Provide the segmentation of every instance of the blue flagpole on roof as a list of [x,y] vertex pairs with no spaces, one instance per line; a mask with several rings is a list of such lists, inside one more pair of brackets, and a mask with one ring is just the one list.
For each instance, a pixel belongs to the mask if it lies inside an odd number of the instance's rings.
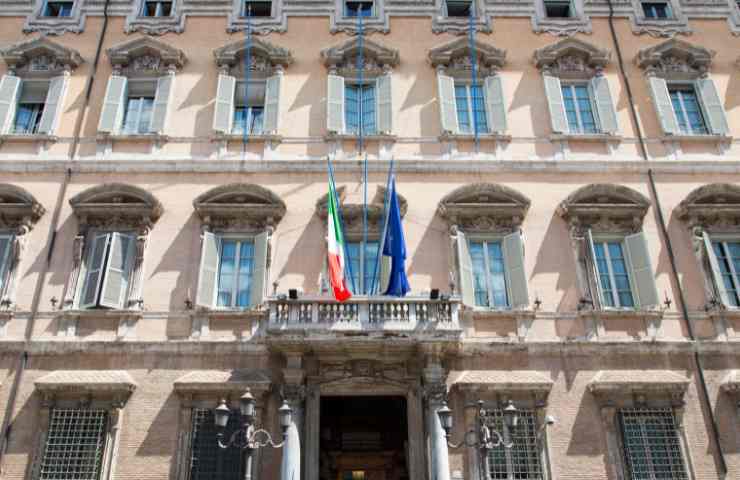
[[479,139],[478,124],[476,104],[476,91],[477,89],[482,97],[482,90],[477,87],[477,73],[476,69],[477,63],[477,58],[475,44],[475,12],[473,3],[471,2],[469,9],[469,46],[471,66],[471,86],[470,93],[471,97],[472,113],[471,111],[475,148],[475,152],[479,153]]

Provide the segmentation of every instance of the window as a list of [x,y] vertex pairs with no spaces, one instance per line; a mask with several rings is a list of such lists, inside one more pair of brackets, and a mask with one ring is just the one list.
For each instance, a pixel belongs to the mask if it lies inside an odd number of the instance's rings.
[[569,18],[575,16],[571,2],[567,0],[544,0],[545,9],[545,13],[547,18]]
[[154,96],[128,96],[124,117],[123,133],[128,134],[142,134],[149,133],[150,128],[152,111],[154,102]]
[[65,96],[68,76],[64,75],[47,80],[23,80],[15,76],[5,75],[0,82],[0,106],[4,103],[9,104],[11,108],[3,109],[7,120],[0,119],[0,126],[5,120],[5,133],[18,135],[53,134],[61,111],[61,103]]
[[624,455],[630,479],[637,480],[659,480],[663,479],[678,480],[687,480],[688,476],[685,469],[677,427],[672,409],[668,408],[625,408],[619,410],[619,422],[623,439]]
[[116,135],[121,134],[131,135],[152,134],[160,134],[164,131],[175,75],[168,74],[156,80],[149,79],[129,78],[119,75],[112,75],[109,80],[101,113],[98,130],[103,133]]
[[721,283],[720,288],[723,288],[726,293],[726,298],[727,306],[734,307],[740,306],[740,277],[737,275],[740,270],[740,242],[734,241],[713,241],[712,245],[719,269],[719,278],[715,280]]
[[252,240],[223,238],[220,241],[217,300],[217,307],[245,307],[250,305],[252,276],[254,259],[254,244]]
[[242,17],[272,17],[272,1],[250,0],[246,0],[243,6]]
[[361,84],[347,80],[342,76],[329,74],[328,78],[327,111],[327,130],[336,134],[345,135],[357,135],[361,132],[366,135],[390,134],[392,130],[392,101],[391,88],[392,78],[390,73],[369,80]]
[[375,82],[367,84],[345,84],[345,120],[347,133],[357,135],[361,132],[365,135],[372,135],[376,133],[375,88]]
[[458,121],[460,133],[471,134],[475,131],[479,133],[489,133],[488,124],[486,114],[485,101],[481,84],[466,85],[462,84],[455,84],[455,97]]
[[262,135],[266,133],[274,133],[277,129],[279,93],[281,77],[277,75],[264,79],[255,79],[248,82],[238,81],[232,76],[220,75],[217,94],[216,109],[214,117],[214,130],[220,133],[230,135]]
[[374,2],[370,1],[346,1],[344,5],[344,17],[370,17],[374,16]]
[[505,426],[503,419],[503,409],[494,409],[486,412],[486,424],[491,428],[503,433],[506,442],[513,442],[513,447],[508,449],[501,445],[490,450],[489,455],[489,478],[493,480],[510,480],[515,479],[538,480],[543,478],[542,465],[537,437],[538,429],[536,411],[524,409],[519,411],[519,423],[513,430]]
[[71,0],[67,1],[54,1],[48,0],[43,9],[43,17],[71,17],[74,3],[75,2]]
[[599,284],[601,292],[601,300],[604,306],[615,308],[634,308],[634,303],[627,264],[625,258],[623,242],[619,241],[594,241],[593,245]]
[[446,15],[449,17],[470,17],[472,13],[472,0],[445,0]]
[[570,131],[572,133],[597,133],[597,126],[590,89],[587,84],[562,84],[561,86],[566,114]]
[[91,235],[88,241],[87,250],[84,265],[84,270],[80,273],[82,281],[78,303],[80,308],[88,308],[103,307],[120,309],[126,307],[126,301],[128,289],[135,253],[135,237],[131,234],[115,232],[108,233],[98,233]]
[[666,2],[643,2],[642,5],[643,11],[645,18],[652,19],[669,19],[673,17],[671,12],[670,5]]
[[263,131],[265,92],[265,81],[255,81],[247,83],[238,81],[236,89],[233,134],[238,134],[261,135]]
[[11,254],[13,247],[14,236],[8,233],[0,233],[0,299],[4,298],[11,266],[12,259]]
[[507,128],[506,109],[501,78],[497,75],[487,76],[481,84],[471,84],[464,80],[438,73],[438,86],[440,109],[440,118],[443,131],[456,135],[465,134],[481,133],[486,134],[504,132]]
[[555,134],[576,135],[601,134],[614,135],[618,133],[618,121],[608,82],[604,76],[595,76],[590,79],[575,83],[563,81],[557,76],[547,73],[543,75],[552,129]]
[[682,133],[689,134],[708,134],[706,125],[698,99],[696,91],[693,85],[669,85],[668,89],[670,96],[672,106],[678,122],[679,127]]
[[469,246],[472,263],[475,286],[475,306],[494,307],[509,307],[505,274],[505,267],[501,242],[490,241],[471,241]]
[[[194,408],[192,414],[192,427],[190,461],[190,480],[240,480],[244,477],[243,468],[243,451],[237,448],[221,449],[217,444],[217,436],[218,430],[214,423],[213,409],[199,408]],[[231,415],[223,432],[226,439],[239,429],[239,422],[238,415]]]
[[43,103],[20,103],[17,110],[13,133],[18,134],[37,134],[39,130],[41,116],[42,116],[44,105]]
[[347,265],[347,275],[351,280],[349,284],[350,289],[357,290],[352,293],[363,295],[374,293],[380,290],[379,280],[381,265],[378,261],[378,255],[379,245],[378,241],[369,241],[363,246],[363,242],[347,242],[347,252],[349,257]]
[[142,7],[141,16],[146,17],[169,17],[172,12],[172,1],[145,0]]

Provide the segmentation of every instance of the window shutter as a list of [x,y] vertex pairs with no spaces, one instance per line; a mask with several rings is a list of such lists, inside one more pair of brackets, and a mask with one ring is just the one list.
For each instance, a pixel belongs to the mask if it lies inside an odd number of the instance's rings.
[[13,240],[13,236],[4,236],[0,238],[0,299],[5,293],[10,268],[11,258],[10,253]]
[[524,265],[524,250],[522,237],[519,231],[506,236],[502,239],[502,251],[504,259],[506,277],[508,281],[508,285],[511,308],[524,308],[529,305],[528,288],[527,280]]
[[201,307],[209,308],[213,307],[217,288],[217,279],[219,263],[219,238],[215,235],[209,232],[203,232],[202,247],[200,263],[196,304]]
[[22,81],[19,77],[8,75],[4,75],[0,81],[0,134],[9,133],[12,129],[18,100],[21,90]]
[[456,240],[457,244],[458,265],[459,290],[464,305],[471,306],[475,306],[475,292],[472,261],[466,237],[461,231],[458,231]]
[[392,123],[393,123],[392,94],[392,75],[389,73],[376,78],[376,99],[377,131],[381,134],[391,134],[393,130]]
[[101,296],[100,303],[101,306],[117,309],[127,308],[126,295],[128,290],[129,278],[133,261],[135,241],[133,235],[115,232],[111,234],[110,246],[106,264]]
[[440,73],[437,75],[438,83],[438,98],[439,102],[441,126],[443,131],[455,134],[459,134],[459,128],[455,96],[455,84],[453,78]]
[[252,277],[252,283],[250,289],[250,306],[254,307],[262,303],[264,295],[264,290],[266,282],[268,259],[268,232],[265,231],[254,238],[254,259]]
[[696,80],[696,86],[703,109],[708,122],[710,132],[716,135],[726,135],[730,132],[724,109],[714,82],[710,79],[705,79]]
[[703,239],[706,253],[710,266],[716,292],[723,305],[728,306],[730,305],[728,293],[723,280],[720,267],[712,245],[710,237],[707,232],[702,232]]
[[49,83],[49,86],[45,100],[44,107],[40,120],[38,133],[49,135],[54,133],[58,124],[58,120],[62,110],[68,82],[68,75],[62,75],[52,78]]
[[603,295],[597,265],[594,243],[592,232],[589,228],[586,232],[585,246],[587,253],[586,263],[587,271],[587,275],[591,278],[589,284],[591,284],[595,287],[594,298],[590,299],[594,302],[593,308],[599,308],[603,301]]
[[149,129],[150,133],[162,134],[165,129],[168,110],[171,101],[172,93],[174,88],[175,74],[168,74],[158,79],[155,97],[151,117]]
[[266,80],[264,113],[263,128],[264,133],[276,134],[278,129],[281,79],[282,75],[275,75],[270,77]]
[[127,78],[122,76],[111,75],[108,82],[105,95],[104,102],[100,117],[98,129],[101,132],[111,134],[117,133],[123,121],[127,91]]
[[543,75],[544,82],[551,122],[551,126],[553,133],[561,133],[565,134],[569,133],[569,128],[565,110],[564,102],[562,92],[560,78],[549,75]]
[[96,306],[101,283],[103,276],[103,267],[105,259],[107,246],[110,239],[110,234],[98,234],[91,238],[88,243],[88,251],[85,258],[84,272],[80,272],[83,275],[84,281],[82,285],[80,298],[78,303],[80,308],[88,308]]
[[678,122],[673,107],[667,87],[667,83],[664,79],[656,77],[650,77],[649,79],[651,94],[655,109],[661,126],[665,134],[676,134],[680,133]]
[[601,132],[614,135],[618,133],[619,129],[615,106],[613,102],[608,81],[604,76],[596,76],[591,81],[591,88],[593,93],[599,120],[600,128]]
[[382,255],[381,251],[380,265],[380,269],[379,282],[377,289],[378,294],[382,295],[386,292],[390,279],[391,272],[392,268],[392,258],[386,255]]
[[328,75],[327,105],[327,131],[342,134],[345,130],[345,83],[343,77],[335,75]]
[[230,134],[232,130],[234,115],[234,103],[236,84],[236,80],[233,76],[223,75],[219,75],[215,104],[213,124],[213,130],[222,134]]
[[642,232],[625,237],[624,243],[627,251],[627,255],[631,272],[631,277],[634,283],[633,288],[633,295],[637,298],[636,306],[643,308],[648,308],[658,306],[659,300],[649,254],[646,238],[643,231]]
[[499,75],[486,77],[484,93],[486,102],[486,110],[489,130],[494,133],[504,133],[507,129],[506,109],[503,92],[501,77]]

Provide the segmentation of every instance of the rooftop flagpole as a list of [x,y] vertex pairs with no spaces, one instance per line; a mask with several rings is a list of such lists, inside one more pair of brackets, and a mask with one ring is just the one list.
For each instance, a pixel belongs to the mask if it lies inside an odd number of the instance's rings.
[[473,132],[475,145],[475,152],[479,154],[479,144],[480,142],[478,128],[478,121],[476,111],[476,101],[478,100],[476,97],[476,89],[482,98],[483,93],[482,89],[477,86],[477,57],[475,45],[475,11],[473,1],[470,5],[469,26],[469,45],[471,68],[471,86],[470,90],[472,111],[471,110]]

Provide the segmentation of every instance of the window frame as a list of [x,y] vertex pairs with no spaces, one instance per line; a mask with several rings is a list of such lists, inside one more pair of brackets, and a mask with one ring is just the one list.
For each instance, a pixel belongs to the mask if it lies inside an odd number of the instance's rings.
[[[716,278],[710,264],[705,269],[712,287],[712,296],[725,308],[732,311],[740,311],[740,272],[733,272],[733,284],[737,290],[736,299],[739,305],[735,306],[725,304],[720,297],[719,289],[725,287],[722,285],[718,285],[717,282],[722,282],[722,278]],[[710,229],[704,232],[708,237],[713,249],[715,243],[740,243],[740,232],[723,232],[713,233]],[[710,252],[706,252],[706,248],[704,246],[704,255],[713,255],[719,264],[719,259],[714,251]],[[734,265],[730,261],[731,271],[734,270]]]
[[[535,455],[539,469],[538,475],[534,478],[528,470],[525,477],[521,477],[515,476],[514,470],[513,449],[506,448],[502,445],[494,448],[489,451],[489,455],[488,462],[484,463],[489,467],[489,471],[485,472],[487,480],[493,480],[493,457],[497,449],[501,449],[504,459],[506,474],[506,480],[513,480],[519,478],[525,478],[528,480],[546,480],[547,476],[545,463],[547,458],[546,452],[545,441],[541,432],[541,425],[539,408],[523,408],[519,409],[519,413],[520,417],[531,417],[533,432],[528,432],[529,436],[534,440],[534,445],[529,444],[529,442],[525,443],[526,453]],[[487,419],[492,417],[491,413],[503,416],[503,406],[493,409],[487,409],[486,414],[487,425],[491,428],[496,429],[497,425]],[[511,441],[512,436],[519,437],[521,435],[513,435],[511,430],[501,418],[501,432],[503,435],[503,440],[507,443]],[[520,424],[516,429],[522,429],[523,425]],[[524,418],[519,418],[520,422],[525,421]],[[519,444],[515,442],[515,449]],[[522,475],[522,472],[518,471],[516,472]]]
[[[641,0],[641,5],[644,17],[647,19],[655,21],[669,21],[674,19],[673,12],[671,8],[670,1],[666,0],[662,1],[654,0]],[[666,17],[661,17],[657,15],[656,5],[665,5]],[[651,11],[656,14],[656,16],[650,16],[648,13],[648,5],[652,5]]]
[[[369,285],[364,285],[365,281],[365,256],[368,247],[362,238],[357,239],[353,237],[345,238],[347,246],[347,253],[349,253],[349,244],[359,244],[360,248],[360,259],[359,263],[361,270],[356,275],[360,283],[357,287],[363,293],[358,293],[352,292],[354,296],[368,296],[373,293],[368,293]],[[367,240],[368,244],[372,242],[377,243],[377,251],[376,258],[377,272],[375,272],[375,286],[380,290],[382,259],[382,253],[380,250],[381,244],[381,240],[374,235],[369,235]],[[350,259],[347,257],[347,264],[345,267],[345,274],[348,278],[349,282],[348,288],[353,291],[352,279],[350,273]]]
[[13,268],[13,258],[12,258],[14,247],[18,237],[11,231],[2,229],[4,230],[0,230],[0,238],[7,240],[6,252],[0,252],[0,300],[6,300],[10,291],[10,283],[12,282]]
[[[112,234],[118,234],[124,236],[129,236],[132,243],[128,248],[131,255],[125,258],[126,263],[123,275],[127,277],[126,289],[120,293],[123,297],[121,310],[127,310],[131,308],[131,296],[134,289],[134,275],[137,269],[137,233],[135,229],[122,228],[120,229],[90,229],[84,237],[84,245],[80,262],[81,267],[77,273],[77,283],[74,298],[74,307],[79,310],[117,310],[114,308],[101,305],[103,293],[106,282],[111,252],[112,241]],[[99,270],[99,275],[95,289],[95,299],[90,305],[83,304],[85,294],[87,290],[87,284],[89,267],[88,263],[92,258],[92,249],[95,245],[96,238],[103,235],[111,235],[106,242]]]
[[690,34],[692,30],[689,25],[687,15],[683,12],[680,0],[664,0],[671,14],[670,18],[657,18],[647,17],[643,8],[643,3],[654,3],[648,0],[631,0],[632,6],[632,10],[629,16],[633,33],[638,35],[643,34],[659,37],[671,37],[677,34]]
[[[142,0],[140,10],[139,16],[142,18],[169,18],[173,16],[175,9],[175,4],[176,0]],[[158,11],[162,8],[162,4],[166,3],[170,3],[170,9],[169,14],[165,15],[146,15],[145,12],[147,12],[147,8],[150,3],[156,3],[156,11]]]
[[64,1],[62,0],[34,0],[35,5],[32,12],[27,16],[23,29],[24,33],[38,32],[49,35],[61,35],[68,32],[75,33],[80,33],[84,30],[86,15],[82,14],[83,4],[86,0],[72,0],[72,9],[70,15],[66,16],[45,16],[46,7],[49,1]]
[[[378,113],[377,109],[378,95],[376,78],[363,79],[361,83],[358,78],[350,77],[344,77],[345,83],[344,100],[344,109],[345,135],[359,136],[361,130],[364,137],[378,135],[378,121],[377,117]],[[350,124],[348,121],[348,108],[347,93],[348,89],[353,87],[358,89],[357,129],[356,131],[350,129]],[[372,90],[373,116],[372,130],[365,127],[365,113],[362,107],[366,100],[364,91],[368,89]]]
[[[602,310],[613,311],[633,311],[639,309],[635,298],[635,284],[628,256],[628,251],[625,244],[625,239],[626,235],[616,234],[607,234],[595,233],[593,237],[594,248],[592,252],[594,270],[597,276],[595,282],[598,286],[600,298],[600,302]],[[625,263],[625,270],[627,274],[633,306],[622,306],[619,299],[613,272],[613,267],[608,248],[603,248],[605,252],[612,295],[612,299],[614,306],[605,305],[603,296],[604,294],[600,281],[601,274],[598,269],[598,265],[595,248],[596,244],[601,244],[605,247],[610,243],[619,242],[622,253],[622,258]]]
[[[60,18],[71,18],[73,14],[76,0],[44,0],[40,16],[45,19]],[[70,4],[69,9],[69,15],[47,15],[49,8],[49,3],[66,4]],[[62,11],[60,8],[60,12]]]
[[[671,105],[680,130],[680,135],[693,136],[709,136],[713,135],[710,131],[710,127],[707,121],[707,114],[706,114],[700,92],[697,90],[696,83],[691,81],[677,80],[666,79],[669,98],[673,90],[691,90],[694,94],[702,122],[703,132],[695,132],[689,120],[685,104],[683,98],[680,99],[681,107],[681,112],[676,111],[671,97]],[[679,117],[680,112],[688,129],[688,131],[682,130]]]
[[[475,305],[475,310],[492,311],[512,311],[509,273],[506,267],[506,263],[503,251],[503,239],[505,235],[469,233],[466,237],[469,252],[472,243],[482,243],[484,246],[484,266],[486,269],[486,291],[489,305]],[[503,268],[503,272],[505,287],[506,301],[506,305],[494,305],[493,298],[493,291],[489,285],[490,279],[490,265],[488,248],[487,247],[489,243],[498,243],[502,251],[502,256],[501,260]],[[473,272],[473,279],[475,282],[475,269]]]
[[[573,131],[569,121],[569,135],[598,135],[604,133],[598,113],[598,107],[596,101],[594,92],[589,80],[570,80],[561,78],[561,90],[566,87],[571,89],[577,118],[577,131]],[[587,91],[595,128],[595,132],[586,132],[583,124],[582,113],[579,107],[576,89],[576,87],[584,86]],[[563,98],[564,102],[564,109],[565,107],[565,98]],[[565,108],[567,121],[567,110]]]
[[[226,232],[214,233],[218,239],[218,252],[219,258],[218,269],[216,275],[216,283],[214,291],[214,298],[212,302],[213,308],[217,310],[241,310],[251,308],[251,290],[254,279],[254,254],[256,234],[252,233]],[[221,269],[223,258],[223,244],[224,240],[231,241],[235,241],[238,247],[234,259],[234,263],[236,267],[240,259],[240,251],[242,243],[251,243],[253,251],[252,262],[252,269],[249,274],[249,279],[250,287],[247,305],[236,305],[236,301],[238,296],[238,289],[239,267],[235,268],[233,275],[234,276],[233,283],[230,290],[231,305],[219,305],[219,295],[221,284]]]
[[[129,96],[127,93],[126,100],[126,104],[124,107],[124,113],[120,130],[121,135],[150,135],[154,132],[151,131],[151,118],[155,97],[147,95],[145,96]],[[133,130],[127,127],[131,119],[130,115],[132,114],[130,106],[132,102],[136,102],[137,106],[135,116],[135,127]],[[148,100],[150,100],[149,115],[147,122],[146,128],[142,130],[142,123],[144,120],[143,114]]]
[[[248,18],[251,22],[256,19],[270,19],[276,16],[276,0],[241,0],[240,16],[243,20]],[[254,3],[270,3],[270,14],[257,16],[247,15],[249,9],[248,5]]]
[[[466,112],[470,126],[470,131],[464,131],[459,126],[461,125],[459,115],[457,119],[459,132],[460,135],[475,135],[475,129],[479,130],[477,135],[492,135],[493,133],[488,123],[488,115],[489,115],[485,92],[485,77],[481,78],[479,82],[475,83],[470,79],[465,79],[457,77],[453,77],[455,84],[455,88],[459,87],[465,87],[466,91]],[[480,98],[483,105],[483,114],[485,128],[481,130],[475,116],[475,110],[473,106],[473,88],[477,86],[480,92]],[[457,93],[455,96],[456,116],[458,114],[457,107]]]
[[[183,12],[182,4],[184,0],[135,0],[132,4],[131,9],[126,17],[124,31],[126,33],[131,33],[139,31],[148,35],[161,35],[171,32],[181,34],[185,28],[186,15]],[[146,3],[150,1],[167,2],[171,3],[170,14],[165,16],[145,16]]]
[[[39,135],[40,122],[42,117],[45,105],[45,102],[41,103],[30,103],[18,102],[12,127],[11,135],[24,136],[28,136]],[[24,107],[31,111],[31,119],[29,123],[32,127],[23,131],[19,131],[18,126],[18,117],[24,105],[33,105],[33,108]]]
[[534,0],[534,13],[532,20],[533,31],[537,33],[548,33],[571,36],[577,33],[592,33],[592,28],[590,16],[585,13],[584,0],[569,0],[571,17],[552,17],[548,16],[546,6],[547,0]]

